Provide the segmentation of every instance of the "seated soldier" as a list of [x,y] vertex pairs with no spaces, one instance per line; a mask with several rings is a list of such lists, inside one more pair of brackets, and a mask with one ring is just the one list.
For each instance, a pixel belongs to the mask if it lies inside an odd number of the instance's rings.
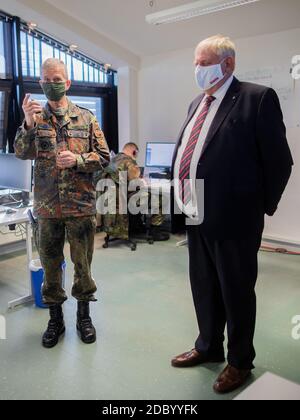
[[[120,176],[121,172],[127,172],[127,183],[141,178],[141,171],[136,161],[139,150],[138,146],[134,143],[127,143],[124,147],[121,153],[112,158],[110,164],[106,168],[101,176],[111,178],[117,186],[120,184]],[[118,204],[117,209],[117,215],[110,215],[110,214],[103,216],[104,230],[112,236],[116,236],[111,232],[117,232],[119,237],[126,239],[128,232],[128,215],[120,214]],[[150,233],[155,241],[164,241],[169,239],[169,234],[161,229],[164,222],[164,216],[162,210],[162,203],[161,194],[156,197],[159,202],[155,207],[157,208],[156,214],[151,214],[151,224]],[[151,209],[151,193],[147,189],[140,195],[140,200],[145,202],[140,204],[141,209],[146,207]],[[129,192],[128,196],[135,193]],[[152,198],[152,202],[155,201],[153,196]],[[119,192],[117,194],[118,197]]]

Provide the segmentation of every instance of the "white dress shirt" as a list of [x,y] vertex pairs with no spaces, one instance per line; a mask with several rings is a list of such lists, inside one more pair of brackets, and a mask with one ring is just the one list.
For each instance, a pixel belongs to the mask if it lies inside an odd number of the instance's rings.
[[212,103],[198,139],[192,158],[190,171],[190,175],[192,190],[192,199],[186,206],[181,199],[179,189],[179,181],[180,165],[183,154],[190,138],[191,133],[197,118],[201,113],[208,95],[205,95],[193,117],[184,131],[181,144],[178,150],[174,168],[174,187],[175,199],[180,210],[189,217],[198,216],[196,190],[195,186],[198,163],[200,159],[203,147],[213,121],[222,102],[227,92],[233,81],[233,76],[231,76],[219,90],[212,95],[216,98]]

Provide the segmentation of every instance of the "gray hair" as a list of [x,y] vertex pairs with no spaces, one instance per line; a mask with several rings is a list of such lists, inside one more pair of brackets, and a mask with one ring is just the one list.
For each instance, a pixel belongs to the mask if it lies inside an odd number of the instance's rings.
[[42,65],[42,75],[44,71],[55,67],[60,67],[62,70],[67,81],[69,79],[67,66],[66,65],[63,61],[56,58],[49,58],[45,60]]
[[222,59],[228,56],[233,57],[237,56],[236,55],[236,48],[234,42],[228,37],[221,35],[215,35],[204,40],[199,43],[196,48],[196,52],[199,48],[207,48],[214,52],[217,55]]

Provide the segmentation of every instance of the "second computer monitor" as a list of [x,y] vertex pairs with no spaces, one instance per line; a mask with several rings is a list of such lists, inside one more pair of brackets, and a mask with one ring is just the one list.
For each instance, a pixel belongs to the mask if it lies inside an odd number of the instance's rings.
[[173,142],[148,142],[146,149],[146,162],[145,166],[155,168],[171,168],[173,156],[176,144]]
[[0,188],[9,189],[28,192],[32,192],[32,160],[21,160],[17,158],[14,154],[10,154],[0,153]]

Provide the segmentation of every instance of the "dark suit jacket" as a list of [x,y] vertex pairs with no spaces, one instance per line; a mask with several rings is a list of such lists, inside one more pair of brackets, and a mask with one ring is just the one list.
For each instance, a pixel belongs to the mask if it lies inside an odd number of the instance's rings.
[[[204,221],[200,228],[205,235],[219,239],[231,239],[243,237],[252,233],[261,232],[264,226],[264,214],[272,216],[276,210],[291,174],[293,161],[286,137],[286,131],[278,97],[273,89],[249,83],[239,82],[235,77],[211,126],[198,164],[197,179],[204,179],[205,187],[204,214]],[[188,115],[179,135],[173,159],[172,175],[174,173],[174,165],[185,128],[197,110],[204,95],[200,95],[192,103],[189,108]],[[174,233],[181,230],[185,229],[185,216],[174,214],[174,191],[172,191],[172,229]]]

